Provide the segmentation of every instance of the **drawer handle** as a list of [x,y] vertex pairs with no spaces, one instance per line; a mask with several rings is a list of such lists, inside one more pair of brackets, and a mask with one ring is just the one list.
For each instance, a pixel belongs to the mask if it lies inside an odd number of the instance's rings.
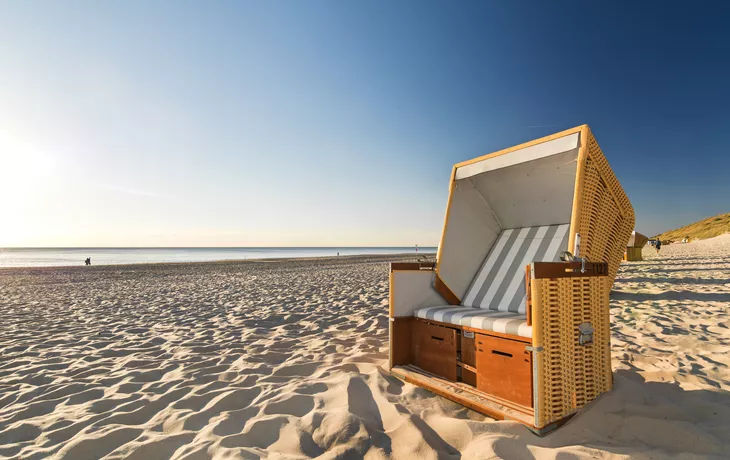
[[513,355],[509,353],[504,352],[496,350],[492,350],[492,353],[495,354],[507,357],[513,357]]
[[444,339],[440,337],[432,336],[430,337],[433,339],[439,341],[443,341]]

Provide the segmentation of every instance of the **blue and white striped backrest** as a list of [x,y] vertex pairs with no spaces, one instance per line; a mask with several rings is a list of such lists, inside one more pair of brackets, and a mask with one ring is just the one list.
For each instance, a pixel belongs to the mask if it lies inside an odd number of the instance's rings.
[[548,262],[559,261],[560,254],[567,249],[568,242],[569,224],[507,229],[502,231],[473,280],[462,302],[464,306],[493,310],[518,312],[524,314],[526,309],[525,266],[535,261]]

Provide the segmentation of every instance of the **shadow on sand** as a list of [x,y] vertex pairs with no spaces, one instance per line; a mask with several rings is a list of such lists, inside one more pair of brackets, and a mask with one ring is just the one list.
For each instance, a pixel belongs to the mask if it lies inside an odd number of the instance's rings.
[[[622,369],[614,372],[614,389],[602,395],[582,409],[567,424],[544,437],[539,437],[526,428],[513,422],[475,430],[480,433],[509,434],[510,438],[498,438],[485,443],[485,447],[493,449],[494,458],[535,459],[535,447],[547,449],[570,449],[577,446],[641,460],[667,458],[668,453],[690,453],[689,458],[730,458],[730,446],[724,438],[730,431],[730,392],[722,390],[685,390],[679,384],[671,382],[648,382],[635,369]],[[437,450],[442,458],[460,458],[461,454],[414,414],[412,418],[430,445]],[[579,458],[570,452],[553,452],[554,458]],[[359,390],[353,397],[364,397]]]
[[621,300],[632,301],[641,303],[648,302],[655,302],[664,300],[673,301],[693,301],[704,302],[708,301],[725,302],[730,302],[730,294],[724,293],[706,293],[694,292],[685,290],[681,291],[668,291],[656,293],[636,293],[616,290],[611,293],[611,300]]
[[707,264],[728,263],[728,257],[706,257],[699,259],[695,257],[662,258],[661,255],[658,257],[652,257],[635,263],[631,262],[628,263],[629,266],[663,265],[686,265]]
[[673,278],[665,277],[661,278],[637,277],[632,277],[630,278],[620,280],[620,283],[663,283],[697,285],[721,285],[730,284],[730,279],[695,278],[690,277],[678,278]]
[[572,443],[581,444],[634,459],[664,458],[668,452],[699,454],[703,458],[726,458],[730,451],[726,436],[730,429],[730,392],[722,390],[685,390],[679,384],[671,382],[647,382],[644,377],[634,370],[621,369],[614,372],[615,382],[613,390],[602,395],[582,410],[562,428],[544,438],[544,443],[535,439],[535,444],[551,448],[567,447]]
[[[730,268],[720,267],[714,268],[668,268],[655,271],[658,273],[689,272],[709,272],[726,271],[730,274]],[[634,274],[645,274],[646,271],[634,269],[622,269],[620,276],[617,280],[630,280]]]

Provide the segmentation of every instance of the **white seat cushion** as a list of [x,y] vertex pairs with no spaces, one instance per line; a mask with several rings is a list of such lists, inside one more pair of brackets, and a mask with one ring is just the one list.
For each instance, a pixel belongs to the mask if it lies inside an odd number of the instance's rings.
[[415,317],[468,327],[530,338],[532,337],[532,327],[527,325],[526,317],[524,313],[494,311],[476,308],[459,306],[438,306],[422,308],[414,312]]
[[503,230],[480,268],[463,298],[462,305],[466,306],[499,311],[519,313],[525,315],[526,309],[525,266],[533,262],[557,262],[561,253],[567,249],[569,228],[569,224],[509,229]]

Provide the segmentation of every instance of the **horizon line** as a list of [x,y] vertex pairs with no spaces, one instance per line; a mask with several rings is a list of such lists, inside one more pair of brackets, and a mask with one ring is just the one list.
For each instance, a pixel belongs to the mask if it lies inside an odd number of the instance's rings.
[[87,246],[16,246],[0,247],[0,251],[8,249],[325,249],[348,248],[352,249],[359,248],[435,248],[439,246],[423,246],[419,245],[399,246],[345,246],[340,246]]

